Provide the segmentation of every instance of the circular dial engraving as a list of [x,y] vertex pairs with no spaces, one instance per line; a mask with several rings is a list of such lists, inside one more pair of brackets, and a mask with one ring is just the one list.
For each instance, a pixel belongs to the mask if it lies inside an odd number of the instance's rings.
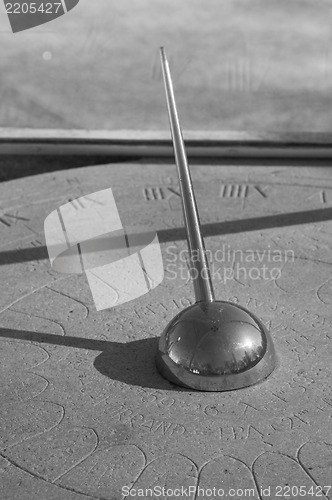
[[[121,498],[121,488],[184,487],[254,489],[254,498],[268,498],[262,489],[287,484],[308,488],[322,486],[324,498],[332,498],[326,488],[329,480],[332,444],[329,432],[332,412],[329,372],[332,323],[331,303],[332,183],[324,169],[283,167],[242,167],[194,165],[192,175],[217,299],[238,304],[253,311],[271,333],[278,356],[278,367],[267,380],[255,386],[224,393],[195,392],[173,385],[158,373],[154,362],[158,339],[169,320],[194,301],[186,264],[186,246],[180,200],[173,166],[122,164],[61,171],[0,184],[0,354],[2,371],[0,421],[0,469],[5,485],[15,493],[20,483],[26,492],[35,491],[33,481],[39,480],[40,498]],[[162,249],[165,274],[162,284],[140,298],[112,309],[96,311],[85,275],[61,275],[51,270],[45,245],[43,222],[47,215],[68,200],[106,188],[112,188],[123,225],[141,226],[157,232]]]

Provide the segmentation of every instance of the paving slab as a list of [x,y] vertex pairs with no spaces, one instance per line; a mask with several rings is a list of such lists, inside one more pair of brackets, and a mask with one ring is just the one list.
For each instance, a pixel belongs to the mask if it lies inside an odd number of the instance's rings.
[[208,8],[204,0],[151,0],[108,0],[82,1],[65,15],[43,25],[13,34],[4,6],[0,11],[1,78],[0,85],[2,104],[0,111],[0,127],[125,130],[149,130],[168,129],[158,47],[165,45],[170,63],[182,126],[191,130],[244,130],[290,132],[331,132],[330,96],[332,81],[331,32],[332,0],[269,0],[268,9],[264,0],[209,0]]
[[[183,308],[193,303],[193,291],[187,275],[185,259],[186,243],[175,166],[163,163],[113,164],[53,172],[5,182],[0,185],[0,339],[1,378],[0,437],[0,497],[5,500],[56,499],[74,500],[83,498],[120,499],[127,493],[132,498],[279,498],[332,498],[329,488],[332,476],[331,395],[332,275],[332,178],[330,169],[321,167],[292,167],[282,162],[272,167],[249,166],[193,165],[192,172],[207,250],[211,252],[213,280],[217,299],[236,302],[253,311],[271,331],[278,358],[277,368],[267,380],[255,386],[228,392],[195,392],[173,385],[158,373],[154,362],[158,338],[169,321]],[[157,231],[161,244],[165,276],[161,284],[139,299],[97,312],[86,275],[60,274],[50,268],[43,229],[45,217],[65,202],[111,187],[124,226]],[[233,268],[233,279],[225,279],[224,269]]]

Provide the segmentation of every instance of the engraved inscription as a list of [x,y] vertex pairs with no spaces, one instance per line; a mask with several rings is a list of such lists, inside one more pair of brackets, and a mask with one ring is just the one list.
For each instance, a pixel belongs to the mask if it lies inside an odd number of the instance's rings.
[[23,217],[17,215],[18,212],[16,212],[15,215],[9,213],[5,213],[0,216],[0,223],[5,226],[7,227],[11,227],[12,225],[16,225],[18,221],[29,221],[30,219]]
[[236,184],[223,184],[221,185],[220,196],[222,198],[243,198],[247,197],[248,193],[248,185]]
[[78,210],[85,207],[81,199],[79,198],[75,199],[69,198],[68,200],[75,209],[76,210]]
[[174,187],[168,187],[166,188],[158,186],[154,186],[156,187],[145,187],[143,190],[143,196],[146,201],[158,201],[167,200],[174,196],[181,198],[181,195],[178,189]]
[[137,429],[156,434],[160,436],[176,436],[185,434],[187,430],[185,426],[179,423],[171,422],[165,420],[161,420],[149,417],[141,413],[136,412],[130,408],[125,407],[119,409],[117,413],[112,413],[112,418],[117,418],[118,421],[124,424],[128,425],[132,428],[137,428]]
[[41,245],[42,247],[42,242],[39,240],[33,240],[35,241],[31,241],[31,245],[36,248],[40,247]]
[[160,187],[145,187],[143,191],[144,199],[147,201],[154,201],[163,200],[166,198],[164,189]]
[[267,194],[266,191],[269,186],[265,186],[255,185],[254,188],[255,192],[259,193],[260,196],[264,198],[267,198]]
[[328,195],[326,191],[327,190],[320,190],[320,191],[315,193],[307,198],[308,200],[315,199],[324,205],[325,204],[329,203]]
[[248,198],[252,196],[256,193],[261,197],[265,199],[268,197],[267,192],[266,192],[269,186],[252,185],[244,184],[226,184],[222,183],[219,196],[222,198]]

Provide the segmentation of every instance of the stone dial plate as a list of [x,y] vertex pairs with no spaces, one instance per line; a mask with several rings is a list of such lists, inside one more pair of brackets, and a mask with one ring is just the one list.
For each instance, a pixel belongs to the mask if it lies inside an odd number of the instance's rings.
[[[0,357],[1,361],[0,454],[0,497],[8,499],[120,499],[123,486],[136,491],[156,487],[169,489],[167,498],[176,498],[176,488],[190,488],[187,498],[209,498],[209,488],[224,494],[224,498],[241,498],[250,490],[250,498],[300,498],[300,486],[308,498],[330,498],[332,442],[331,433],[332,399],[330,388],[332,305],[331,247],[332,242],[332,179],[328,170],[320,167],[193,165],[192,172],[207,249],[214,255],[220,250],[233,256],[235,252],[243,270],[229,280],[224,280],[223,270],[230,262],[213,262],[214,285],[217,299],[237,302],[256,313],[270,329],[278,353],[278,367],[266,381],[250,388],[221,393],[192,392],[175,386],[162,378],[156,370],[154,358],[158,336],[177,312],[193,302],[193,286],[186,280],[185,263],[179,258],[185,254],[186,245],[175,166],[159,164],[116,164],[54,172],[0,184]],[[123,224],[157,230],[161,242],[165,271],[164,282],[142,298],[97,313],[85,275],[61,275],[51,270],[45,246],[43,223],[47,215],[64,202],[111,186]],[[261,269],[266,264],[267,279],[251,269]]]

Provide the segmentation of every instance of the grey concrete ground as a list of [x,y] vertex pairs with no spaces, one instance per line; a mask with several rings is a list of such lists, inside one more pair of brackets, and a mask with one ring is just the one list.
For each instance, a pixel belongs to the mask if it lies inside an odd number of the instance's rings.
[[[255,312],[271,331],[278,355],[278,366],[269,378],[257,386],[225,393],[204,393],[182,389],[163,379],[156,370],[154,358],[158,336],[171,318],[194,300],[192,288],[179,273],[183,264],[176,256],[176,274],[174,278],[173,258],[186,248],[174,166],[161,164],[121,164],[52,172],[2,183],[0,187],[1,212],[0,221],[0,356],[1,360],[0,455],[0,498],[4,500],[121,499],[121,492],[131,491],[131,498],[149,498],[148,494],[138,495],[147,488],[167,488],[172,491],[163,498],[176,498],[176,488],[202,487],[196,498],[211,498],[209,488],[225,495],[213,498],[301,498],[331,498],[331,427],[332,405],[330,368],[331,360],[332,291],[331,264],[332,225],[331,221],[332,185],[330,169],[321,167],[248,167],[194,166],[193,175],[207,248],[214,253],[225,245],[239,254],[256,256],[252,262],[239,262],[244,270],[226,283],[214,267],[214,282],[217,298],[240,303]],[[97,312],[85,276],[61,275],[51,270],[45,246],[43,223],[46,215],[70,199],[106,188],[112,187],[123,223],[156,230],[162,243],[165,277],[161,285],[143,297],[118,307]],[[260,270],[264,262],[269,272],[277,266],[281,274],[275,280],[256,273],[244,275],[254,268]],[[242,191],[224,189],[225,185],[244,185]],[[214,262],[214,266],[224,268],[228,263]],[[180,497],[195,499],[195,493]]]
[[331,29],[332,4],[331,0],[202,0],[122,0],[81,0],[77,7],[64,16],[42,26],[13,35],[3,5],[0,9],[0,93],[1,99],[0,126],[113,129],[166,129],[168,124],[164,109],[164,100],[158,52],[159,45],[166,45],[171,66],[184,128],[200,130],[227,130],[330,131],[332,127],[330,108],[330,93],[332,80]]

